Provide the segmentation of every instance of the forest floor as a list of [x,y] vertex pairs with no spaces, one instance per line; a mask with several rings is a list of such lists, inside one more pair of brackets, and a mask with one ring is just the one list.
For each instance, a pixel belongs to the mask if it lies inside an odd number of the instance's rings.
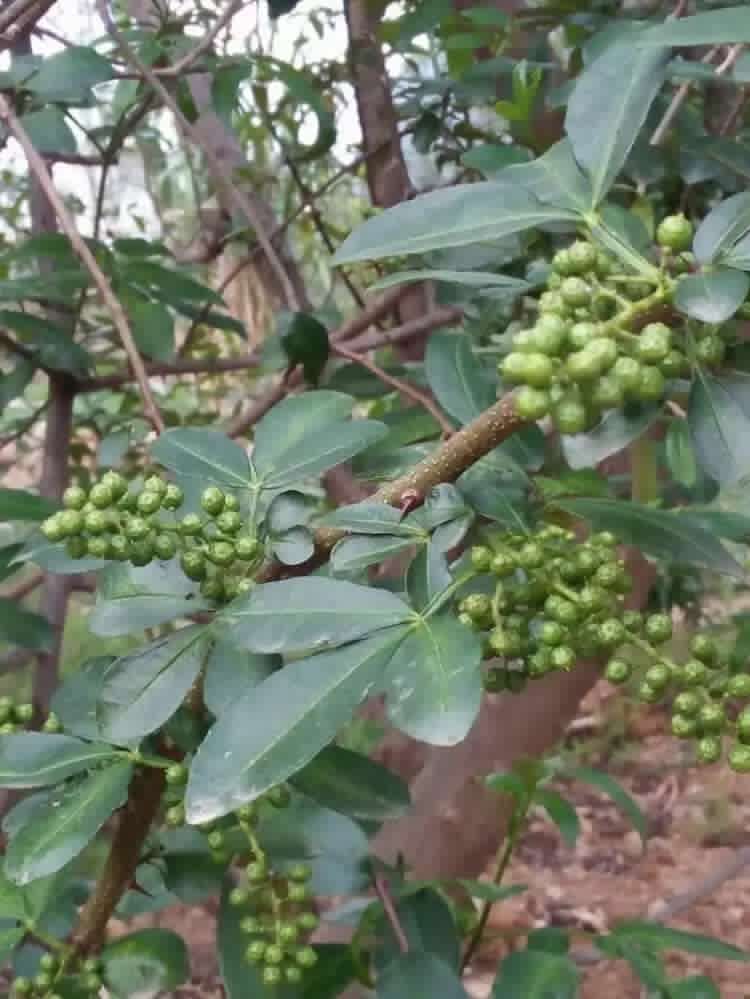
[[[554,827],[540,815],[533,819],[507,875],[506,882],[528,885],[528,891],[498,906],[490,922],[490,936],[467,987],[476,999],[488,997],[498,958],[506,950],[508,938],[518,938],[536,926],[566,927],[578,942],[588,933],[605,931],[620,919],[649,918],[658,907],[695,888],[730,861],[741,846],[750,845],[750,797],[747,793],[747,778],[740,778],[723,766],[695,768],[685,756],[682,745],[664,733],[666,720],[660,710],[631,705],[604,683],[587,698],[569,731],[565,748],[582,764],[605,769],[631,793],[649,820],[651,833],[644,852],[639,836],[609,799],[579,783],[559,787],[577,808],[582,830],[575,848],[566,847]],[[669,925],[719,938],[750,951],[750,863],[744,870],[670,919]],[[167,912],[158,917],[161,925],[175,927],[187,937],[193,957],[194,982],[175,993],[181,999],[219,999],[223,992],[217,983],[213,937],[213,918],[210,912],[184,909]],[[750,999],[750,965],[675,953],[667,963],[674,975],[708,974],[716,981],[723,999]],[[604,961],[584,966],[582,999],[639,999],[644,994],[625,963]]]

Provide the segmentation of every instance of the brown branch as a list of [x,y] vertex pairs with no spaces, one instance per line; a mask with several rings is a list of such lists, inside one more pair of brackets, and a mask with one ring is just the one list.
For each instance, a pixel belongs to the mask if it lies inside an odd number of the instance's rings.
[[376,874],[373,879],[374,890],[380,901],[402,955],[408,953],[409,949],[408,939],[401,923],[387,882],[382,875]]
[[299,311],[301,307],[299,298],[282,260],[266,232],[256,208],[249,199],[235,184],[231,173],[209,145],[203,141],[195,126],[186,118],[173,96],[151,69],[142,62],[112,19],[105,0],[96,0],[96,6],[109,34],[116,43],[126,61],[154,91],[162,102],[170,111],[184,133],[202,152],[206,161],[225,187],[228,196],[253,229],[260,245],[283,290],[287,306],[294,311]]
[[88,246],[81,237],[62,199],[55,188],[47,165],[34,146],[10,104],[4,95],[0,95],[0,119],[4,122],[23,150],[30,169],[54,212],[63,231],[88,272],[110,314],[139,386],[143,402],[145,414],[158,432],[164,430],[164,424],[150,389],[146,372],[135,342],[127,317],[108,280]]
[[41,585],[45,578],[45,574],[39,570],[35,570],[31,575],[15,584],[6,590],[0,592],[0,598],[6,600],[17,601],[21,600]]
[[19,343],[5,333],[0,330],[0,345],[4,346],[9,351],[16,354],[26,360],[34,360],[34,352],[24,345]]
[[436,421],[445,436],[450,436],[454,431],[453,425],[433,399],[426,393],[401,378],[391,375],[369,358],[350,349],[341,344],[332,344],[331,349],[334,353],[350,361],[363,367],[374,375],[382,382],[413,401],[427,411]]
[[173,64],[155,71],[160,77],[180,77],[191,67],[203,53],[209,50],[220,32],[225,28],[244,5],[245,0],[233,0],[227,6],[226,10],[220,15],[206,34],[191,50]]

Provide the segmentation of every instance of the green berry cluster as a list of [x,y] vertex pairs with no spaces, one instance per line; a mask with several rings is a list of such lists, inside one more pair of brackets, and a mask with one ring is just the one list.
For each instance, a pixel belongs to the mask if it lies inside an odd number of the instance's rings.
[[642,701],[650,704],[670,699],[671,731],[677,738],[695,741],[696,757],[700,762],[715,763],[724,757],[724,737],[735,738],[727,757],[730,767],[738,773],[750,773],[750,672],[732,672],[716,643],[709,635],[699,632],[693,636],[690,647],[690,658],[679,664],[658,647],[671,635],[670,619],[664,615],[654,615],[646,620],[641,632],[629,636],[632,648],[646,654],[646,664],[635,665],[626,658],[620,657],[610,660],[605,673],[610,682],[620,684],[636,679],[636,695]]
[[512,349],[498,366],[503,382],[519,387],[515,397],[516,410],[523,419],[536,420],[550,416],[556,428],[563,434],[575,434],[591,429],[605,412],[632,401],[659,402],[664,396],[668,380],[685,375],[693,359],[709,366],[722,363],[726,344],[711,328],[692,323],[689,336],[675,337],[675,329],[655,317],[669,308],[674,284],[670,271],[679,270],[685,261],[672,255],[672,249],[691,245],[692,224],[682,216],[671,216],[661,222],[656,236],[664,251],[662,268],[652,281],[619,272],[616,260],[582,239],[555,254],[545,292],[540,295],[535,323],[514,334]]
[[49,952],[42,955],[40,959],[37,974],[32,978],[20,976],[14,979],[11,995],[16,999],[61,999],[62,994],[79,996],[83,999],[97,999],[103,986],[102,969],[101,962],[96,958],[80,958],[61,943],[59,952]]
[[64,509],[43,522],[42,533],[52,542],[65,542],[68,554],[74,558],[91,557],[129,562],[136,566],[144,566],[156,559],[167,560],[179,557],[181,569],[189,579],[199,582],[202,596],[216,603],[228,602],[252,585],[252,576],[263,557],[263,545],[243,519],[237,497],[214,486],[206,487],[201,498],[202,515],[190,512],[179,518],[176,513],[184,502],[182,489],[157,474],[149,475],[140,490],[130,490],[127,480],[117,472],[109,471],[88,490],[73,485],[65,491],[63,498]]
[[34,706],[30,703],[16,703],[10,696],[1,696],[0,701],[0,735],[6,735],[25,729],[34,718]]
[[558,670],[570,670],[579,658],[595,655],[620,644],[625,634],[623,598],[633,584],[616,550],[617,539],[605,531],[580,544],[572,532],[556,525],[548,525],[529,535],[510,533],[493,536],[488,544],[471,549],[471,563],[485,584],[491,579],[490,588],[463,596],[458,607],[460,621],[484,633],[485,657],[502,659],[504,665],[490,668],[485,677],[485,686],[490,690],[521,690],[528,680]]

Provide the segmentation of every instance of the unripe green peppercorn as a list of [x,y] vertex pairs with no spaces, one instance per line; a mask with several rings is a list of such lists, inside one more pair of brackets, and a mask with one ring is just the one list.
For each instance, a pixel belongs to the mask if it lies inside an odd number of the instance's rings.
[[109,485],[104,482],[99,482],[92,486],[88,499],[93,506],[99,509],[104,509],[112,505],[115,498]]
[[722,742],[721,738],[715,735],[706,735],[698,741],[696,748],[696,753],[700,762],[707,763],[714,763],[721,759],[722,751]]
[[492,559],[492,552],[487,546],[473,546],[470,552],[470,559],[472,567],[479,572],[485,572],[489,570]]
[[88,498],[86,491],[79,486],[73,485],[64,490],[62,498],[63,504],[67,509],[81,510],[86,503]]
[[741,745],[734,746],[729,755],[728,762],[730,767],[734,772],[742,774],[750,773],[750,746]]
[[636,346],[639,359],[647,364],[659,364],[668,356],[672,345],[672,330],[663,323],[650,323],[643,328],[638,338]]
[[190,579],[196,581],[204,580],[207,571],[205,558],[202,552],[196,550],[192,550],[183,553],[180,558],[180,565],[185,575]]
[[226,566],[231,564],[235,558],[235,549],[234,545],[228,542],[219,541],[212,544],[209,549],[207,555],[210,561],[219,566]]
[[516,569],[516,563],[513,557],[506,553],[500,552],[491,557],[490,568],[491,573],[499,578],[506,578],[514,573]]
[[555,404],[552,415],[553,421],[560,433],[571,435],[581,433],[586,429],[587,421],[587,415],[585,406],[581,401],[573,397],[568,396],[563,398]]
[[656,690],[663,690],[668,684],[671,678],[671,673],[668,667],[662,663],[656,663],[647,670],[644,676],[644,681]]
[[[262,977],[263,984],[269,987],[273,987],[280,984],[283,980],[283,971],[277,966],[270,964],[263,968]],[[265,959],[268,960],[267,954]]]
[[158,534],[154,540],[154,550],[157,557],[162,560],[168,560],[174,557],[177,551],[177,543],[172,535],[163,533],[164,534]]
[[610,683],[617,684],[621,684],[626,682],[630,678],[632,671],[630,664],[624,660],[615,658],[608,662],[605,672],[605,677]]
[[684,686],[689,687],[699,687],[704,685],[708,678],[708,670],[705,664],[698,660],[688,660],[682,667],[680,671],[680,678]]
[[703,703],[700,697],[694,691],[683,691],[675,697],[673,704],[673,710],[677,713],[682,715],[691,717],[697,715]]
[[173,785],[185,784],[188,776],[188,769],[184,764],[176,763],[169,766],[165,773],[165,777],[168,784]]
[[693,637],[690,648],[692,655],[697,659],[708,665],[716,661],[717,654],[717,650],[713,639],[706,635],[702,634],[698,634]]
[[309,911],[302,913],[296,917],[298,926],[305,932],[312,932],[319,926],[319,917],[314,913]]
[[212,516],[216,516],[221,513],[225,503],[225,495],[218,487],[212,486],[205,489],[201,496],[201,506],[204,511]]
[[179,525],[179,530],[182,535],[186,537],[195,537],[201,534],[203,525],[199,515],[193,513],[184,515]]
[[162,501],[161,495],[152,491],[144,491],[138,495],[136,506],[138,511],[145,516],[150,516],[160,509]]
[[153,540],[151,536],[129,542],[129,557],[134,566],[144,566],[150,564],[155,554]]
[[182,489],[175,484],[170,483],[166,487],[162,500],[162,506],[168,510],[174,510],[180,507],[184,501],[184,494]]
[[219,530],[226,534],[236,534],[240,529],[242,525],[242,519],[239,513],[235,511],[229,511],[225,510],[216,518],[216,523]]
[[718,703],[709,703],[703,705],[698,712],[697,721],[702,731],[706,733],[718,733],[724,730],[727,720],[724,709]]
[[746,673],[738,673],[729,678],[727,688],[727,692],[730,697],[743,698],[750,698],[750,674]]
[[644,630],[645,637],[651,642],[655,644],[660,644],[670,639],[672,635],[672,622],[670,617],[665,614],[652,614],[646,620]]
[[660,246],[678,252],[688,250],[692,244],[693,234],[693,226],[684,214],[666,216],[659,224],[656,231],[656,240]]
[[697,734],[698,728],[697,720],[695,718],[680,714],[676,714],[672,716],[670,726],[672,734],[676,737],[682,739],[692,738]]
[[590,299],[592,293],[589,284],[585,281],[578,277],[567,277],[562,283],[560,289],[560,296],[565,305],[575,307],[579,307],[587,305]]
[[93,558],[102,559],[108,559],[111,553],[109,541],[106,537],[94,536],[86,539],[87,554]]
[[67,553],[71,558],[78,559],[84,558],[87,554],[87,545],[85,539],[78,537],[71,537],[67,539],[65,547]]
[[144,539],[149,535],[151,528],[148,522],[139,516],[133,516],[128,519],[124,529],[125,536],[130,540],[135,541]]
[[524,420],[535,421],[543,418],[549,412],[551,400],[547,392],[532,387],[525,384],[518,392],[514,400],[514,405],[517,415]]
[[302,969],[293,965],[288,965],[283,970],[284,980],[291,985],[299,985],[303,980],[303,974]]
[[59,518],[59,524],[64,537],[69,537],[77,535],[83,530],[84,524],[84,517],[78,510],[63,510],[57,515]]
[[265,942],[261,940],[255,940],[250,943],[246,949],[245,954],[245,958],[249,964],[259,964],[264,958],[267,946]]
[[250,561],[254,559],[259,555],[262,546],[258,539],[249,535],[243,535],[238,537],[234,543],[235,553],[237,558],[243,561]]
[[146,478],[144,482],[144,491],[156,493],[160,498],[164,496],[168,486],[166,481],[159,475],[153,474]]

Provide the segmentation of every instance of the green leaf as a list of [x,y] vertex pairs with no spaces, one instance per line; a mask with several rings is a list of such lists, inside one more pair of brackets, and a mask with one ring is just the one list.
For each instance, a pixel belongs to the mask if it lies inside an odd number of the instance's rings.
[[415,999],[429,996],[442,999],[467,999],[467,994],[455,970],[435,955],[424,952],[414,951],[402,955],[390,963],[378,978],[376,992],[378,999]]
[[456,482],[461,492],[478,513],[515,531],[527,529],[529,518],[529,482],[525,475],[506,459],[502,449],[496,449],[468,469]]
[[71,330],[62,325],[36,315],[30,315],[15,309],[1,309],[0,314],[0,323],[17,333],[21,341],[33,350],[40,364],[53,370],[66,372],[80,376],[86,375],[91,365],[91,359],[88,353],[72,339]]
[[577,766],[565,771],[566,775],[575,780],[591,785],[609,797],[626,817],[645,843],[649,834],[648,825],[648,819],[636,802],[609,774],[592,768]]
[[638,45],[659,46],[706,46],[727,43],[750,42],[750,14],[744,6],[730,8],[716,9],[676,20],[671,17],[662,24],[647,29],[638,38]]
[[515,145],[500,145],[488,143],[475,145],[460,157],[463,165],[478,171],[488,178],[497,180],[502,171],[511,166],[528,162],[529,158],[528,154]]
[[425,618],[409,633],[393,655],[385,677],[388,718],[394,725],[412,737],[433,745],[455,745],[465,737],[478,713],[481,697],[481,678],[480,673],[481,645],[476,635],[451,616]]
[[15,884],[8,879],[2,871],[0,871],[0,920],[10,919],[25,920],[28,916],[24,892]]
[[526,999],[576,999],[580,982],[580,973],[571,959],[562,955],[532,949],[513,952],[502,961],[493,988],[492,996],[496,999],[509,999],[517,996]]
[[111,761],[115,755],[112,747],[103,744],[87,743],[68,735],[31,732],[24,732],[0,736],[0,787],[19,789],[43,787],[55,784],[103,762]]
[[86,661],[73,673],[66,677],[53,695],[50,709],[57,715],[67,734],[86,739],[96,740],[102,737],[97,715],[97,705],[107,668],[113,660],[113,656],[100,656]]
[[384,424],[370,420],[357,420],[321,428],[315,435],[306,436],[296,447],[289,448],[279,461],[277,467],[262,476],[263,488],[272,489],[284,488],[308,478],[315,477],[335,466],[341,464],[384,438],[388,431]]
[[253,452],[253,462],[259,473],[265,475],[286,464],[287,452],[296,452],[305,439],[334,424],[343,422],[350,416],[354,403],[353,397],[337,392],[320,390],[289,397],[274,406],[259,423],[255,432]]
[[475,184],[460,184],[424,194],[380,213],[355,229],[339,248],[333,259],[334,266],[362,260],[373,260],[489,241],[554,222],[576,221],[577,214],[544,205],[522,188],[500,183],[483,182]]
[[464,879],[459,879],[458,883],[471,897],[493,903],[503,901],[522,894],[528,890],[528,886],[520,884],[512,885],[497,885],[488,881],[479,881]]
[[421,612],[441,593],[445,591],[452,581],[444,551],[434,542],[421,548],[409,565],[406,572],[405,585],[410,601],[415,608]]
[[137,592],[119,596],[113,599],[98,601],[88,618],[89,629],[93,634],[104,637],[111,637],[133,634],[158,625],[202,611],[211,610],[211,605],[189,593],[185,595],[169,593]]
[[566,461],[572,469],[592,468],[608,457],[622,450],[644,433],[646,429],[654,423],[661,413],[661,407],[655,404],[628,404],[625,408],[612,410],[606,413],[599,424],[591,432],[574,435],[562,435],[561,440],[562,448]]
[[177,308],[184,302],[204,302],[209,301],[218,306],[223,306],[224,302],[220,295],[211,288],[189,277],[184,268],[178,271],[164,266],[155,261],[141,258],[126,258],[121,261],[120,276],[124,284],[132,286],[148,297],[155,297],[167,304]]
[[573,498],[555,501],[555,505],[590,522],[598,530],[611,530],[622,542],[635,545],[646,554],[669,563],[697,565],[739,578],[744,578],[744,570],[715,537],[700,527],[688,523],[675,512],[654,509],[636,503],[592,498]]
[[693,488],[698,480],[698,472],[697,457],[692,443],[690,430],[688,422],[683,419],[676,419],[669,425],[665,441],[665,454],[670,473],[677,482],[689,489]]
[[713,263],[726,252],[730,252],[734,244],[750,230],[750,193],[743,192],[723,200],[704,217],[695,234],[693,247],[697,260],[703,264]]
[[26,133],[39,154],[77,154],[77,145],[75,137],[67,123],[64,115],[59,108],[51,106],[46,108],[21,115],[20,122]]
[[164,725],[179,707],[198,675],[208,650],[209,639],[207,629],[202,625],[195,625],[180,630],[117,659],[107,668],[99,697],[98,717],[104,737],[116,744],[124,744],[142,738]]
[[217,718],[251,688],[256,686],[268,677],[280,664],[278,657],[250,653],[240,650],[225,638],[220,637],[215,640],[205,664],[203,692],[205,705]]
[[557,827],[566,845],[571,848],[575,846],[580,830],[580,823],[575,808],[560,794],[548,788],[538,788],[534,796],[534,803],[544,809],[550,819]]
[[692,383],[688,404],[688,426],[697,461],[705,473],[723,486],[734,485],[750,472],[750,436],[748,432],[750,417],[750,378],[739,374],[717,377],[701,371]]
[[674,304],[683,314],[706,323],[721,323],[732,317],[743,303],[750,288],[750,276],[742,271],[727,269],[723,269],[710,272],[686,276],[680,279],[674,295]]
[[268,508],[265,517],[265,524],[270,532],[275,535],[280,535],[294,528],[308,525],[314,511],[314,506],[309,497],[301,493],[293,491],[287,491],[274,497]]
[[[395,907],[399,922],[408,942],[410,952],[429,954],[442,961],[454,971],[458,971],[460,960],[460,947],[456,924],[450,907],[442,895],[432,888],[424,888],[396,900]],[[378,932],[382,939],[375,955],[376,970],[383,972],[393,961],[398,959],[400,948],[389,922],[383,917]]]
[[358,572],[372,565],[378,564],[391,557],[412,547],[418,539],[394,535],[367,535],[345,538],[336,543],[331,553],[330,564],[334,574],[344,574]]
[[310,531],[303,527],[297,527],[273,538],[272,550],[276,559],[284,565],[300,565],[308,560],[313,556],[315,549],[314,538]]
[[423,270],[407,270],[388,275],[370,286],[370,291],[381,290],[400,285],[426,281],[440,282],[478,288],[490,288],[514,294],[522,294],[531,287],[529,283],[518,278],[498,273],[473,270],[427,269]]
[[469,338],[464,334],[442,332],[433,334],[428,341],[425,359],[425,373],[429,386],[443,409],[460,425],[468,423],[485,410],[495,401],[495,387],[487,376],[486,367],[482,366],[471,349]]
[[668,985],[666,989],[666,999],[722,999],[719,990],[715,983],[708,976],[699,975],[684,979],[678,982]]
[[91,88],[113,78],[115,72],[111,63],[90,47],[73,45],[44,59],[36,73],[29,79],[24,82],[24,89],[31,91],[40,101],[89,106],[92,102]]
[[0,413],[4,410],[10,402],[21,396],[33,378],[36,367],[31,361],[21,360],[8,372],[0,375]]
[[545,154],[530,162],[508,167],[497,179],[503,182],[516,183],[524,187],[542,203],[549,204],[574,212],[586,213],[591,205],[592,197],[591,186],[579,167],[573,154],[570,141],[566,138],[554,144]]
[[707,957],[744,962],[750,961],[750,953],[740,948],[712,937],[672,928],[659,923],[642,920],[632,920],[619,923],[613,928],[610,935],[620,941],[658,951],[667,949],[684,951]]
[[0,964],[4,964],[11,955],[15,948],[23,939],[26,935],[26,930],[22,927],[11,927],[0,930]]
[[299,311],[292,316],[291,320],[281,335],[281,344],[291,366],[302,365],[305,380],[308,384],[317,385],[329,357],[330,348],[327,328],[312,315]]
[[380,822],[400,817],[408,811],[410,804],[409,787],[397,776],[385,767],[361,754],[338,746],[332,745],[325,748],[308,764],[290,779],[290,783],[297,789],[323,806],[355,819]]
[[206,485],[210,484],[238,489],[248,489],[252,478],[250,462],[244,449],[220,431],[198,428],[178,428],[164,432],[151,447],[151,453],[154,459],[180,476],[197,479]]
[[0,598],[0,640],[28,649],[37,650],[50,649],[53,638],[53,631],[47,619],[20,606],[17,601]]
[[50,573],[77,574],[97,570],[110,564],[107,560],[88,558],[74,559],[69,556],[62,544],[49,542],[40,531],[35,531],[27,537],[22,549],[15,558],[15,563],[20,564],[31,562]]
[[170,361],[174,356],[175,351],[174,328],[174,320],[168,308],[160,303],[137,299],[129,307],[132,332],[139,351],[147,357],[160,361]]
[[669,56],[668,49],[636,48],[629,42],[609,46],[604,53],[587,66],[578,78],[568,103],[565,125],[576,160],[587,172],[592,186],[592,204],[597,205],[606,195],[623,166],[648,114],[650,106],[661,88]]
[[304,767],[332,740],[379,678],[396,645],[403,635],[403,629],[396,628],[332,652],[326,652],[291,663],[248,692],[220,717],[197,752],[192,765],[186,795],[187,820],[195,825],[220,817],[253,800]]
[[88,776],[55,792],[50,801],[49,811],[36,817],[35,821],[23,826],[11,841],[6,852],[5,871],[12,880],[21,885],[54,873],[63,867],[84,849],[111,815],[125,800],[132,773],[132,766],[129,762],[119,761],[95,771]]
[[40,521],[50,516],[59,509],[59,504],[54,501],[21,489],[0,488],[0,520],[7,521]]
[[362,502],[340,507],[318,520],[319,526],[365,535],[381,535],[400,536],[414,541],[420,533],[404,519],[401,512],[398,508],[385,503],[371,500],[366,500]]
[[411,618],[411,610],[393,593],[344,581],[315,577],[304,577],[259,585],[233,602],[220,617],[221,627],[227,626],[227,637],[241,648],[264,653],[304,651],[323,645],[338,645],[366,636],[375,631],[403,623]]
[[190,976],[189,957],[184,940],[173,931],[157,928],[146,928],[123,936],[106,945],[100,954],[104,969],[103,977],[106,985],[118,995],[127,996],[171,990],[185,983]]
[[[317,133],[315,140],[309,145],[298,141],[292,155],[297,162],[307,162],[323,156],[335,143],[337,133],[335,116],[331,109],[319,82],[314,75],[296,68],[290,64],[274,59],[270,64],[274,74],[281,83],[285,85],[289,96],[296,107],[307,107],[317,121]],[[252,74],[254,68],[251,62],[248,68]]]

